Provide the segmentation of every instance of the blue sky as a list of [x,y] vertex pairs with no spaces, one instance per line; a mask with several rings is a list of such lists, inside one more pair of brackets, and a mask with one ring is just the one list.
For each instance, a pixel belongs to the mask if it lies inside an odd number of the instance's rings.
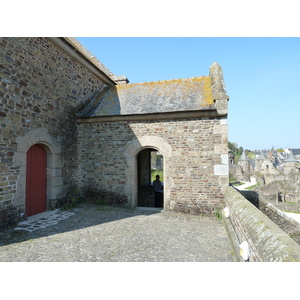
[[[54,0],[48,5],[42,5],[40,0],[22,0],[1,2],[2,13],[0,20],[1,36],[70,36],[117,37],[121,36],[154,37],[159,36],[163,38],[89,38],[79,39],[92,53],[116,75],[126,75],[132,83],[208,75],[210,64],[216,61],[222,66],[229,99],[229,140],[249,149],[288,147],[300,147],[298,116],[300,98],[298,85],[300,81],[299,66],[299,1],[259,0],[246,1],[234,0],[219,0],[207,1],[191,0],[179,1],[163,0],[144,1],[137,0],[117,1],[97,1],[87,0],[83,2]],[[234,275],[244,273],[234,280],[241,280],[237,285],[242,286],[244,282],[260,275],[264,276],[255,282],[259,285],[262,281],[262,290],[266,283],[265,273],[272,284],[277,279],[278,267],[270,272],[271,265],[255,265],[255,269],[243,272],[246,265],[230,265],[229,276],[224,277],[222,272],[217,272],[208,265],[201,265],[202,273],[197,272],[197,279],[213,290],[217,281],[221,291],[227,289]],[[180,279],[179,294],[191,296],[198,292],[198,286],[191,287],[189,274],[193,274],[198,271],[199,265],[188,264],[180,267],[180,271],[185,267],[185,280]],[[281,285],[286,283],[286,288],[281,291],[268,289],[264,298],[293,297],[293,290],[287,287],[297,284],[296,278],[281,279]],[[178,276],[176,272],[170,273],[163,268],[155,265],[155,270],[166,276],[163,282],[172,285]],[[127,286],[133,299],[139,299],[141,295],[132,293],[132,285],[126,280],[121,283],[120,296],[127,292]],[[141,278],[153,279],[153,270],[143,266],[142,270],[138,269]],[[113,280],[106,280],[104,286],[104,294],[110,294],[116,291]],[[91,290],[90,278],[87,276],[80,280],[90,288],[82,290],[86,293]],[[280,272],[285,273],[292,271],[290,265],[280,265]],[[262,38],[203,38],[201,37],[262,37]],[[235,300],[242,292],[236,289],[237,293],[229,291]],[[156,291],[148,288],[147,293],[151,296],[156,297]],[[256,289],[246,290],[250,296],[256,296]],[[73,284],[74,279],[66,274],[67,283]],[[165,296],[173,297],[171,289],[166,289]],[[164,38],[169,36],[174,37],[184,36],[201,38]],[[264,38],[268,37],[289,36],[298,38]],[[133,271],[126,268],[126,274],[135,275]],[[5,282],[6,286],[13,287],[10,281]],[[214,299],[220,296],[216,293],[210,296]],[[43,278],[52,273],[46,271]],[[106,271],[110,272],[112,268],[110,265]],[[178,287],[173,294],[178,295]],[[114,274],[120,270],[114,269]]]
[[229,141],[238,143],[238,145],[251,150],[277,148],[283,147],[300,148],[299,124],[300,100],[300,38],[296,37],[292,38],[284,37],[280,38],[226,37],[156,37],[88,37],[76,38],[112,72],[116,75],[126,75],[131,83],[155,81],[208,75],[210,65],[214,62],[218,62],[222,68],[227,92],[230,97],[229,106]]
[[172,79],[208,75],[210,65],[216,61],[221,65],[229,98],[229,140],[250,150],[286,147],[296,148],[300,146],[298,115],[300,103],[299,87],[300,77],[300,63],[299,12],[297,0],[288,0],[284,2],[277,0],[254,0],[250,2],[237,0],[224,0],[204,1],[188,0],[181,2],[154,0],[150,3],[136,0],[103,2],[88,0],[83,3],[72,1],[72,6],[66,1],[53,0],[45,13],[38,0],[18,1],[3,3],[2,11],[14,11],[14,18],[19,22],[11,22],[11,14],[3,14],[0,20],[1,36],[85,36],[79,39],[102,63],[116,75],[126,75],[131,83]]

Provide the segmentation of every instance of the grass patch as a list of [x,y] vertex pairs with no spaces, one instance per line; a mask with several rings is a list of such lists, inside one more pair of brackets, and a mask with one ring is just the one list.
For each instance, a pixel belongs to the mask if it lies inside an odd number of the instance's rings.
[[239,186],[244,184],[246,183],[240,182],[236,184],[233,184],[233,186]]
[[222,213],[218,211],[215,211],[214,213],[216,217],[218,220],[222,220]]
[[256,184],[251,186],[250,186],[244,189],[249,190],[250,190],[256,187],[258,185]]
[[240,181],[236,179],[238,178],[235,178],[230,172],[229,174],[229,183],[237,182]]

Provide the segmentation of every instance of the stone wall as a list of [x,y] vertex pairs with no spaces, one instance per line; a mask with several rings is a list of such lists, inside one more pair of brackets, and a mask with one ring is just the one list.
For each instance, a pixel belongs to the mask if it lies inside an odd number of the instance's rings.
[[[35,144],[40,144],[47,151],[47,208],[51,208],[78,193],[80,189],[88,192],[86,188],[91,188],[92,194],[97,193],[97,189],[103,193],[111,192],[122,200],[126,197],[129,205],[133,207],[137,205],[137,155],[143,148],[152,148],[159,151],[164,157],[164,176],[165,180],[164,201],[164,209],[190,213],[212,213],[223,205],[222,190],[228,186],[228,163],[227,100],[221,69],[218,64],[213,64],[210,70],[210,76],[205,79],[206,85],[212,85],[204,91],[209,92],[209,107],[195,107],[195,111],[175,111],[166,109],[160,114],[148,114],[143,109],[138,120],[129,116],[107,116],[106,119],[90,123],[86,120],[81,120],[76,116],[86,116],[98,106],[106,90],[115,90],[115,83],[112,78],[94,58],[71,38],[23,38],[0,38],[0,125],[1,129],[0,144],[0,208],[2,225],[7,225],[25,216],[26,180],[26,152]],[[184,101],[179,96],[171,101]],[[121,122],[118,117],[130,118]],[[184,100],[187,104],[191,99],[187,96]]]
[[257,187],[254,189],[256,193],[258,193],[260,198],[264,199],[270,202],[276,206],[284,210],[291,211],[300,212],[300,196],[299,185],[300,179],[299,172],[295,173],[291,172],[288,179],[284,180],[276,180],[266,185],[261,187]]
[[[0,141],[0,207],[2,224],[7,224],[5,215],[10,219],[9,224],[24,214],[25,196],[26,152],[33,144],[39,143],[44,146],[48,154],[48,205],[55,205],[55,199],[72,194],[76,185],[77,173],[77,132],[76,113],[93,93],[104,85],[100,79],[46,38],[27,38],[0,38],[0,126],[1,130]],[[65,40],[59,39],[65,47],[69,47]]]
[[152,148],[158,150],[164,157],[164,209],[190,213],[204,213],[209,214],[223,206],[223,200],[222,189],[228,186],[227,123],[227,119],[211,118],[213,119],[192,119],[143,121],[111,122],[101,122],[99,118],[96,122],[80,124],[79,161],[81,176],[79,180],[81,189],[89,186],[126,195],[128,199],[128,204],[134,208],[137,204],[137,155],[143,148]]
[[[259,204],[259,209],[284,231],[285,232],[292,237],[296,235],[300,235],[300,224],[296,221],[290,217],[281,210],[275,206],[271,203],[266,201],[262,199],[260,199]],[[295,241],[298,242],[298,240]]]
[[[230,210],[228,219],[223,212],[224,223],[229,235],[232,245],[238,254],[240,252],[239,245],[244,241],[248,243],[250,248],[249,262],[300,262],[300,246],[262,212],[253,205],[236,190],[232,187],[229,187],[224,191],[226,207]],[[240,260],[243,261],[242,257],[239,256]]]
[[295,205],[299,208],[299,204],[289,203],[272,203],[261,197],[257,192],[248,190],[249,191],[239,191],[246,199],[261,211],[271,220],[276,224],[286,233],[291,237],[299,244],[300,242],[300,224],[292,218],[287,215],[284,211],[294,211]]

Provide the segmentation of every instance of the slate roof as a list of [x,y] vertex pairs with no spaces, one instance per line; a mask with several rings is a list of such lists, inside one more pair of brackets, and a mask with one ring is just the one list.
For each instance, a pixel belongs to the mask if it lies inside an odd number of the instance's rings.
[[300,149],[298,148],[294,149],[290,149],[290,152],[291,150],[293,154],[296,155],[300,155]]
[[298,162],[298,161],[295,157],[292,151],[288,154],[288,157],[283,161],[286,162]]
[[110,88],[103,93],[100,93],[100,98],[93,102],[97,104],[95,108],[84,116],[98,116],[121,115],[135,114],[160,113],[183,111],[203,110],[214,109],[214,104],[211,85],[211,80],[209,76],[197,77],[162,81],[141,83],[118,85]]
[[240,161],[249,161],[249,159],[246,155],[245,151],[244,150],[239,160]]
[[265,160],[266,158],[266,157],[263,152],[263,150],[258,157],[257,156],[256,160]]

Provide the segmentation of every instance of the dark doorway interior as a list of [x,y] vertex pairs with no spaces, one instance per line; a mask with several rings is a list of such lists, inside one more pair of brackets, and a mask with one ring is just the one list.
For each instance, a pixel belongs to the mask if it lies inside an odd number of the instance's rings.
[[[138,160],[138,206],[143,207],[155,207],[155,200],[153,188],[153,182],[158,174],[163,185],[163,156],[155,149],[151,148],[147,148],[140,151],[137,158]],[[161,193],[161,203],[158,207],[163,207],[163,193]]]

